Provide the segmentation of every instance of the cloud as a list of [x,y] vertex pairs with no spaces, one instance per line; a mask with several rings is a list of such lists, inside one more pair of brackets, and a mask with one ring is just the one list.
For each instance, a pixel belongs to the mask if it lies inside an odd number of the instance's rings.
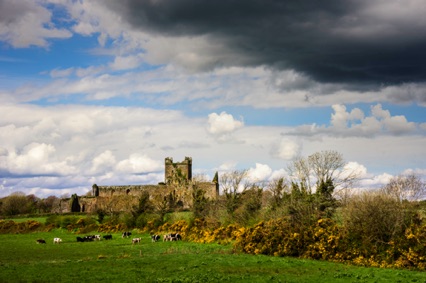
[[116,163],[116,159],[112,152],[110,150],[106,150],[97,156],[92,160],[92,166],[90,170],[93,174],[95,174],[104,173],[112,170]]
[[[357,160],[353,165],[366,164],[375,168],[381,168],[384,164],[394,171],[402,171],[406,168],[423,168],[424,136],[409,136],[379,135],[372,139],[361,139],[351,136],[347,137],[347,142],[328,134],[319,139],[285,136],[293,127],[243,125],[231,115],[226,113],[213,115],[213,126],[217,128],[214,137],[226,136],[242,142],[217,142],[206,130],[206,118],[186,117],[181,111],[151,109],[140,107],[119,107],[68,105],[58,105],[48,106],[1,104],[0,109],[2,116],[0,123],[0,171],[3,177],[1,194],[7,194],[17,189],[26,192],[36,189],[41,193],[54,191],[59,195],[65,192],[79,192],[88,191],[94,183],[101,185],[154,184],[164,180],[163,163],[165,157],[171,156],[180,161],[185,156],[193,156],[194,168],[212,176],[215,171],[223,171],[247,169],[256,161],[256,167],[250,169],[254,177],[266,180],[284,174],[285,162],[298,155],[307,155],[324,149],[324,145],[341,153],[350,160]],[[394,117],[386,114],[386,110],[375,107],[375,114],[383,118],[371,117],[379,121]],[[363,116],[354,111],[340,109],[356,120]],[[373,174],[366,174],[364,185],[373,184]],[[233,127],[222,126],[236,123]],[[225,118],[219,123],[220,117]]]
[[301,143],[287,138],[282,138],[278,142],[273,144],[271,148],[271,155],[278,158],[285,160],[290,160],[294,158],[300,154],[301,150]]
[[[234,2],[222,1],[194,3],[190,0],[179,0],[174,3],[153,4],[149,1],[124,1],[119,4],[112,1],[89,1],[53,1],[51,6],[32,1],[3,1],[4,11],[16,20],[29,11],[46,14],[43,26],[52,31],[55,26],[51,19],[54,15],[67,17],[69,29],[78,34],[99,37],[100,48],[96,51],[111,55],[112,61],[96,66],[55,69],[49,73],[58,80],[46,85],[23,87],[13,93],[2,94],[1,99],[12,101],[36,101],[47,97],[56,99],[72,94],[84,95],[87,100],[106,100],[117,97],[129,97],[136,93],[146,101],[168,105],[184,101],[194,103],[193,107],[220,107],[226,105],[241,105],[260,108],[328,106],[332,104],[386,101],[394,103],[426,103],[424,76],[424,69],[422,65],[422,37],[417,36],[426,23],[421,16],[426,8],[424,3],[412,0],[405,6],[398,9],[398,1],[348,1],[343,3],[332,1],[327,6],[301,2],[284,5],[274,1],[267,1],[260,5],[255,1]],[[145,63],[166,66],[159,71],[110,75],[110,71],[136,71]],[[25,22],[25,31],[39,38],[32,22]],[[237,5],[239,13],[229,12]],[[184,73],[180,66],[193,73]],[[49,45],[45,36],[43,46]],[[212,83],[211,77],[219,79]],[[382,54],[373,57],[369,54]],[[383,41],[388,44],[383,48]]]
[[24,176],[29,175],[61,175],[74,174],[77,170],[65,160],[63,161],[56,161],[54,156],[56,149],[53,145],[49,144],[33,142],[25,146],[20,153],[9,151],[6,155],[3,148],[3,155],[0,156],[1,164],[0,170],[7,172],[7,174]]
[[[224,66],[255,66],[266,65],[276,69],[293,69],[321,82],[370,83],[378,84],[385,83],[396,84],[423,81],[426,71],[421,63],[426,58],[423,50],[426,42],[420,35],[426,27],[423,15],[426,11],[426,4],[419,0],[410,0],[402,8],[397,0],[385,1],[330,1],[321,4],[306,0],[284,4],[279,1],[204,1],[182,0],[168,2],[127,0],[119,3],[107,0],[106,7],[121,17],[122,21],[131,26],[133,30],[152,34],[163,41],[161,54],[168,54],[162,59],[175,57],[174,62],[179,62],[178,56],[183,56],[182,63],[195,69],[212,69]],[[192,42],[200,42],[195,46],[203,46],[208,48],[179,48],[180,44],[165,44],[190,37]],[[148,54],[157,46],[155,38],[146,43]],[[201,58],[209,58],[201,65]]]
[[2,0],[0,3],[0,40],[7,42],[14,47],[20,48],[32,46],[48,47],[47,39],[58,38],[68,38],[72,36],[72,33],[65,29],[61,29],[55,28],[52,19],[52,15],[50,11],[39,3],[39,1],[24,0],[20,1],[6,0]]
[[67,77],[69,76],[75,71],[74,68],[69,68],[65,69],[55,69],[51,71],[50,72],[50,76],[53,78]]
[[224,140],[230,137],[236,130],[244,125],[243,121],[239,121],[234,119],[232,115],[225,112],[221,112],[220,114],[212,113],[208,115],[208,132],[220,140]]
[[266,181],[271,175],[272,174],[272,170],[268,165],[264,164],[256,163],[256,167],[254,168],[250,168],[248,171],[248,179],[254,182]]
[[377,104],[371,107],[371,116],[365,116],[364,112],[358,108],[353,108],[350,113],[346,111],[346,106],[342,105],[332,105],[334,112],[331,116],[330,126],[317,126],[316,124],[299,126],[294,129],[293,135],[303,135],[307,136],[326,135],[330,135],[338,137],[348,137],[352,136],[367,137],[373,137],[379,135],[393,135],[397,136],[402,135],[410,135],[414,134],[423,135],[424,131],[421,129],[421,125],[413,122],[409,122],[403,115],[392,116],[388,110],[384,110],[381,104]]
[[365,178],[369,176],[367,172],[367,168],[363,165],[358,163],[359,162],[352,161],[350,162],[349,162],[344,165],[342,173],[340,174],[340,178],[344,179],[352,176],[354,177],[361,178],[359,179]]
[[227,172],[225,171],[235,170],[237,165],[237,162],[232,161],[228,161],[223,163],[219,166],[218,170],[220,171],[224,171]]
[[391,176],[393,175],[387,173],[383,173],[383,174],[372,176],[369,178],[365,178],[359,181],[359,185],[362,187],[367,188],[380,188],[389,183],[389,181],[395,176]]
[[163,168],[163,164],[156,160],[154,160],[143,154],[134,153],[130,155],[128,159],[120,161],[115,168],[120,172],[124,172],[132,174],[140,174],[158,171]]
[[113,61],[110,65],[110,68],[113,70],[124,70],[133,69],[137,67],[141,64],[141,60],[139,57],[135,56],[117,56],[119,57],[115,57],[114,62]]

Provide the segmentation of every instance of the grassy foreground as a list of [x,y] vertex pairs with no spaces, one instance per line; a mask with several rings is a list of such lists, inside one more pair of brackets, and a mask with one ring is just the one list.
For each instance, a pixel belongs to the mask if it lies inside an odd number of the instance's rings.
[[[426,273],[400,270],[355,267],[327,262],[232,253],[232,247],[213,244],[200,244],[185,242],[162,242],[152,243],[148,235],[134,235],[142,238],[141,244],[131,245],[131,239],[122,239],[119,234],[113,234],[113,240],[96,242],[76,242],[76,235],[60,230],[50,232],[26,234],[0,234],[0,282],[95,282],[99,280],[105,282],[294,282],[426,282]],[[61,237],[64,243],[53,245],[53,237]],[[40,238],[45,239],[47,244],[36,244],[35,240]]]

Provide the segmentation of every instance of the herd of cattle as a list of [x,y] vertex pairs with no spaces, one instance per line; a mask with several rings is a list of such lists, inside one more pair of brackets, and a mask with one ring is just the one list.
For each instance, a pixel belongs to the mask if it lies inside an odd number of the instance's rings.
[[[109,235],[89,235],[82,237],[77,236],[76,238],[77,242],[84,242],[99,241],[103,238],[105,240],[112,240],[112,235],[108,234]],[[165,234],[163,237],[163,241],[175,241],[182,240],[182,236],[178,233],[168,233],[170,234]],[[152,242],[158,242],[161,238],[161,236],[157,234],[150,236]],[[130,232],[123,232],[122,234],[122,238],[129,238],[133,234]],[[58,244],[62,242],[62,239],[57,237],[53,239],[53,244]],[[136,244],[141,242],[141,238],[137,238],[132,238],[132,244]],[[46,244],[46,241],[43,239],[38,239],[35,241],[39,244]]]

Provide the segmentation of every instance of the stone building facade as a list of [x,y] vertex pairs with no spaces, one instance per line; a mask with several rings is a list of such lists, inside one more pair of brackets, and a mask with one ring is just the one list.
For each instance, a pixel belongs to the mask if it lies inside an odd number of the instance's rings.
[[78,196],[74,195],[69,199],[65,199],[61,202],[59,210],[63,213],[68,212],[84,212],[91,213],[100,210],[111,212],[126,211],[138,204],[139,199],[142,195],[147,193],[151,202],[155,204],[160,204],[166,201],[172,203],[174,209],[187,210],[191,208],[193,203],[192,192],[195,186],[203,191],[206,198],[212,200],[217,200],[219,193],[219,184],[217,174],[213,180],[209,182],[194,182],[192,179],[192,157],[187,157],[181,162],[174,162],[170,156],[165,159],[165,176],[164,181],[156,185],[129,185],[107,186],[99,186],[95,183],[92,187],[91,196]]

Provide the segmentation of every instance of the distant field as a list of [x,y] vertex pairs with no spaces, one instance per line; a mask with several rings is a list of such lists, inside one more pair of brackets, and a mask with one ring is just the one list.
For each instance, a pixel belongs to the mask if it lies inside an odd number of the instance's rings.
[[24,217],[20,218],[8,218],[3,220],[13,220],[13,221],[18,223],[23,222],[30,220],[38,221],[39,222],[44,224],[46,221],[47,217],[27,217],[23,218]]
[[[240,254],[232,252],[232,246],[223,246],[215,244],[200,244],[185,242],[162,242],[152,243],[148,235],[134,235],[143,238],[140,245],[131,245],[131,239],[122,239],[120,234],[113,234],[113,240],[96,242],[76,242],[76,235],[61,230],[51,232],[27,234],[0,234],[0,282],[165,282],[324,282],[426,282],[426,273],[397,270],[358,267],[319,261]],[[53,244],[53,237],[62,237],[63,244]],[[38,238],[46,239],[47,244],[35,244]]]

